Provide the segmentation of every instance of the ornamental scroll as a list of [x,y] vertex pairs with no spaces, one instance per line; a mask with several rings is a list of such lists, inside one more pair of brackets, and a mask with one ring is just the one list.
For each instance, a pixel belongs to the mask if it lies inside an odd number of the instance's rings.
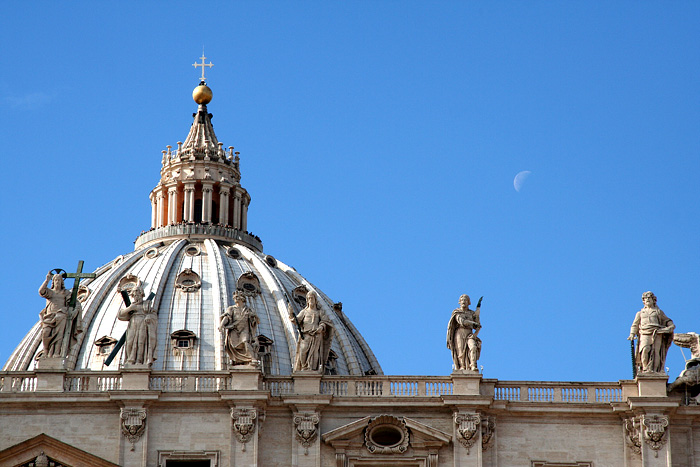
[[318,433],[318,426],[320,419],[318,413],[299,413],[294,416],[293,421],[295,429],[295,436],[300,443],[305,449],[304,454],[308,456],[308,448],[316,438]]
[[132,445],[130,450],[134,452],[134,445],[142,436],[145,430],[147,413],[145,408],[123,408],[120,410],[121,428],[123,434]]
[[456,427],[457,439],[467,450],[467,454],[469,454],[471,448],[478,438],[477,434],[480,428],[481,418],[479,414],[466,414],[456,413],[454,416],[454,420]]

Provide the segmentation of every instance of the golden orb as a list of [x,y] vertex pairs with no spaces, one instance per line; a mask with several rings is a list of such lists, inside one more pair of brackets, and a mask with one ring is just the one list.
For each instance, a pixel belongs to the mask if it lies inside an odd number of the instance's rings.
[[211,89],[205,84],[201,84],[193,90],[192,96],[194,101],[198,104],[202,104],[207,105],[212,99],[213,94]]

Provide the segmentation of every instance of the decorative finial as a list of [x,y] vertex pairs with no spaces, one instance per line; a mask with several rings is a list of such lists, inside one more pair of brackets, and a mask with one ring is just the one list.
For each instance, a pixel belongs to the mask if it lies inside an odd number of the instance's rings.
[[205,67],[209,67],[209,68],[213,67],[213,63],[209,62],[208,64],[204,62],[206,58],[203,50],[203,55],[200,57],[202,61],[203,62],[199,63],[195,62],[193,65],[195,68],[200,67],[202,68],[202,74],[200,80],[203,84],[204,83],[206,82],[205,73]]
[[205,67],[211,67],[214,65],[211,62],[207,64],[205,61],[206,58],[203,51],[203,54],[201,58],[202,62],[200,63],[195,62],[193,65],[195,68],[200,67],[202,68],[202,74],[199,86],[196,87],[193,91],[193,98],[196,103],[202,105],[206,105],[211,101],[213,94],[210,88],[206,84],[205,71]]

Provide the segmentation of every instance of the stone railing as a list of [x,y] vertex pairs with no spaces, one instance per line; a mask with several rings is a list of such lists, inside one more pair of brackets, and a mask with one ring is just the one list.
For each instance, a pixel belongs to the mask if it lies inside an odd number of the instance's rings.
[[122,385],[122,377],[120,373],[116,372],[71,372],[64,377],[64,391],[69,392],[98,392],[120,390]]
[[287,394],[294,394],[294,383],[291,377],[278,377],[280,378],[273,377],[269,377],[264,379],[263,384],[263,390],[268,390],[272,396],[279,396]]
[[[299,393],[306,394],[314,393],[340,397],[387,398],[430,397],[439,398],[445,396],[476,395],[472,392],[462,393],[456,376],[331,376],[315,377],[315,387],[307,384],[296,386],[294,376],[275,376],[265,377],[253,371],[246,390],[267,391],[274,397]],[[475,387],[479,395],[511,403],[606,403],[621,402],[637,394],[635,382],[583,382],[579,383],[512,381],[477,378],[472,380],[480,382]],[[104,392],[127,390],[129,385],[125,384],[126,372],[112,371],[70,371],[65,373],[59,372],[0,372],[0,393],[59,392]],[[143,373],[143,383],[139,383],[139,390],[147,389],[165,393],[234,391],[241,388],[243,375],[225,371],[203,372],[153,371]]]
[[33,392],[36,390],[37,382],[36,374],[29,372],[2,372],[0,375],[0,392]]
[[259,251],[263,251],[263,247],[262,243],[259,239],[247,232],[232,228],[220,225],[204,224],[184,223],[164,226],[143,233],[138,236],[135,241],[135,250],[144,245],[164,237],[195,237],[220,238],[224,240],[235,240],[245,244]]
[[149,389],[165,392],[216,392],[222,390],[229,390],[231,387],[231,375],[225,372],[219,373],[189,373],[183,374],[180,372],[152,372],[149,379]]
[[595,382],[591,383],[571,383],[549,382],[498,381],[494,386],[493,396],[495,400],[504,400],[512,402],[547,402],[580,403],[602,403],[619,402],[624,400],[622,387],[620,383]]
[[337,396],[384,397],[435,397],[445,395],[451,395],[453,391],[453,385],[451,377],[392,376],[352,377],[332,376],[326,376],[321,379],[320,393]]

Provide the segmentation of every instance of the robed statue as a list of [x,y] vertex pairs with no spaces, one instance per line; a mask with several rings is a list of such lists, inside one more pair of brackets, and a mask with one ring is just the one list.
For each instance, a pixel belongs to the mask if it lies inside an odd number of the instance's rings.
[[[46,307],[40,311],[41,332],[43,351],[43,357],[65,357],[77,341],[78,334],[82,333],[82,308],[80,302],[76,300],[75,306],[70,308],[71,291],[65,288],[62,274],[53,274],[49,272],[39,289],[39,295],[46,299]],[[47,287],[50,280],[52,287]]]
[[290,304],[288,310],[290,320],[296,325],[300,335],[297,345],[293,371],[311,371],[323,373],[330,352],[334,329],[330,320],[319,304],[318,297],[314,291],[309,291],[306,295],[306,306],[299,314],[295,316]]
[[448,324],[446,340],[447,348],[451,350],[454,366],[454,370],[464,370],[477,371],[477,362],[479,358],[481,349],[481,340],[477,337],[481,328],[480,321],[480,308],[483,297],[479,299],[475,310],[470,310],[469,305],[471,304],[469,296],[465,294],[460,296],[459,303],[459,307],[453,311]]
[[694,332],[687,333],[673,333],[673,342],[678,346],[684,348],[689,348],[691,352],[691,358],[687,360],[684,369],[676,380],[668,386],[668,393],[678,388],[682,387],[687,390],[690,396],[694,397],[700,394],[700,335]]
[[667,352],[673,340],[673,332],[675,328],[673,321],[666,316],[662,310],[657,307],[657,298],[650,290],[641,295],[644,306],[636,315],[631,328],[628,340],[638,339],[635,354],[635,362],[639,373],[664,373]]
[[157,313],[150,300],[144,301],[144,292],[140,279],[127,291],[131,303],[119,311],[117,319],[129,322],[127,329],[124,350],[126,363],[130,365],[151,365],[156,359],[155,353],[157,338]]
[[234,306],[229,306],[221,317],[220,324],[220,328],[225,335],[224,337],[225,349],[230,360],[233,365],[252,364],[258,362],[257,341],[257,327],[259,323],[259,319],[257,315],[246,303],[246,297],[241,292],[237,291],[233,294]]

